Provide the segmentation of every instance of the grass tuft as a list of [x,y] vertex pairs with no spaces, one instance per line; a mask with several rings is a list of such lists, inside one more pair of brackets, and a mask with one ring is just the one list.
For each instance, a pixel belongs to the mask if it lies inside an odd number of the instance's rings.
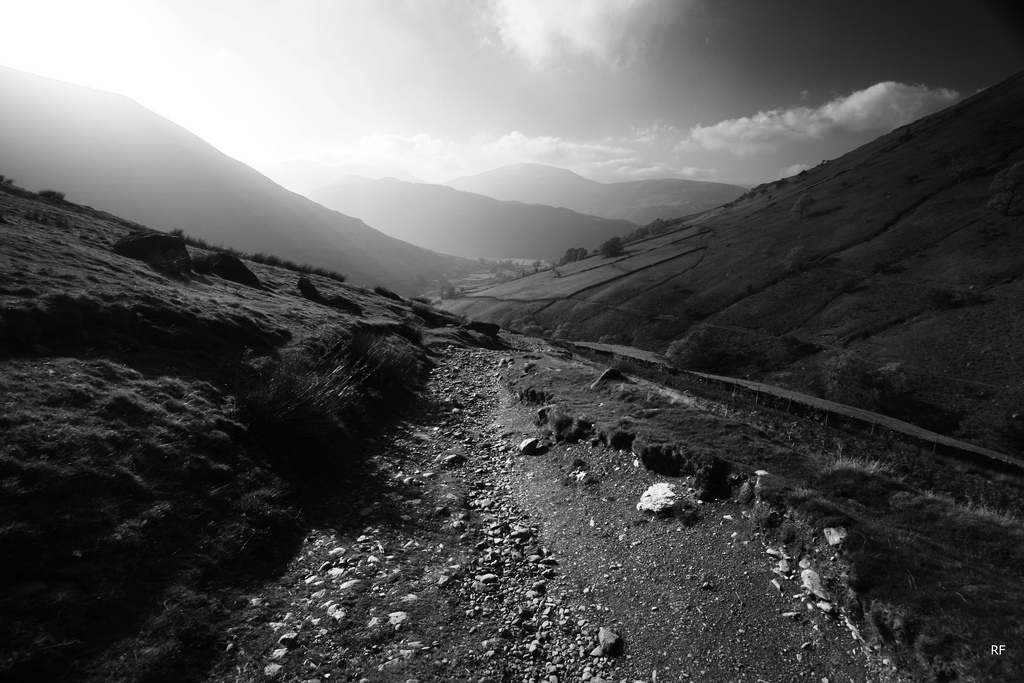
[[340,455],[365,421],[367,408],[412,394],[423,378],[426,366],[421,352],[406,338],[376,329],[359,330],[353,334],[341,328],[321,330],[313,334],[281,361],[266,366],[244,385],[238,395],[240,419],[255,442],[271,447],[271,451],[287,459],[290,466],[340,464]]

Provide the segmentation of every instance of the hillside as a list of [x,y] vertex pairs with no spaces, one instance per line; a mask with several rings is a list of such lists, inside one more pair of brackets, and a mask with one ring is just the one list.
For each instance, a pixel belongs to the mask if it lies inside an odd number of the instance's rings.
[[372,285],[379,283],[410,293],[427,290],[433,281],[474,268],[473,264],[430,252],[386,236],[357,219],[334,212],[277,185],[255,170],[225,155],[182,128],[123,97],[54,81],[0,66],[0,96],[6,104],[0,110],[0,172],[32,190],[52,189],[64,192],[70,200],[91,205],[164,231],[181,229],[191,235],[249,252],[268,252],[284,258],[344,272],[355,282]]
[[[608,260],[593,258],[470,294],[449,305],[453,310],[523,328],[550,331],[566,338],[615,341],[672,354],[685,367],[760,379],[883,412],[998,450],[1019,453],[1024,446],[1020,421],[1012,418],[1024,408],[1024,358],[1018,343],[1024,279],[1024,230],[1018,207],[1006,214],[988,207],[995,175],[1024,159],[1024,75],[1019,74],[948,109],[901,128],[843,156],[795,176],[755,188],[736,201],[676,224],[671,231],[628,245],[624,256]],[[800,215],[792,209],[804,194],[816,200]]]
[[361,218],[391,236],[435,251],[473,258],[555,260],[571,248],[595,249],[603,242],[615,236],[623,236],[636,227],[633,223],[580,214],[564,208],[504,201],[439,185],[405,182],[387,178],[373,181],[354,179],[337,183],[316,190],[308,196],[325,206]]
[[875,683],[1020,680],[1024,658],[1012,645],[999,657],[987,649],[1018,629],[1024,588],[1024,491],[1019,474],[969,466],[888,438],[858,437],[681,376],[674,377],[618,362],[616,369],[542,340],[504,333],[490,337],[457,327],[459,318],[383,290],[371,291],[312,273],[227,256],[97,210],[0,182],[0,558],[0,679],[20,682],[520,680],[846,680]]
[[602,183],[587,179],[568,170],[537,164],[520,163],[502,167],[480,174],[452,179],[445,184],[460,190],[475,193],[506,201],[516,201],[568,208],[578,212],[613,219],[624,219],[642,226],[658,218],[665,219],[677,218],[701,212],[733,200],[744,192],[746,188],[720,183],[674,179],[652,179],[637,181]]
[[358,176],[364,178],[375,179],[390,177],[409,182],[422,182],[410,173],[361,164],[346,164],[328,165],[306,160],[297,160],[277,164],[259,169],[262,173],[281,186],[296,193],[309,197],[312,191],[324,186],[341,181],[350,176]]

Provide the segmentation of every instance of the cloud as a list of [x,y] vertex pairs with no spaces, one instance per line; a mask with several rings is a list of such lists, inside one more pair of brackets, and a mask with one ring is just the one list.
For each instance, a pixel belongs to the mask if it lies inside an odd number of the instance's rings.
[[670,0],[491,0],[489,20],[497,27],[499,37],[506,48],[523,59],[531,68],[540,69],[563,56],[587,55],[605,63],[629,62],[639,45],[638,36],[655,24],[665,12],[674,11]]
[[780,178],[787,178],[810,168],[809,164],[797,163],[780,169]]
[[517,131],[513,131],[489,142],[484,136],[476,136],[475,141],[479,144],[481,153],[486,157],[500,163],[529,162],[555,164],[570,164],[606,158],[609,156],[629,154],[633,152],[610,137],[602,140],[579,142],[570,141],[556,136],[529,137]]
[[962,99],[958,92],[943,88],[932,89],[921,85],[914,86],[887,81],[833,100],[816,108],[800,106],[758,113],[752,116],[726,120],[710,126],[695,126],[676,147],[676,151],[686,151],[698,147],[710,150],[725,150],[741,156],[778,149],[783,143],[800,140],[815,140],[842,133],[883,133],[944,108]]
[[716,176],[716,170],[689,166],[678,166],[670,163],[634,157],[610,159],[602,162],[581,164],[572,169],[584,176],[605,182],[668,178],[682,178],[694,180],[709,180]]

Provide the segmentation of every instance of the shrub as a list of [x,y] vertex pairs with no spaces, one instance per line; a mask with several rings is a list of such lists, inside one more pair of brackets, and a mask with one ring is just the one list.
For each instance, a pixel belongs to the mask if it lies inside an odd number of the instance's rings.
[[38,192],[38,196],[45,198],[63,201],[65,197],[65,193],[50,189],[45,189]]
[[402,297],[381,285],[377,285],[373,287],[373,291],[377,294],[386,298],[394,300],[400,302],[404,301]]
[[671,360],[684,369],[695,370],[707,370],[716,368],[726,359],[726,353],[720,349],[714,338],[715,334],[713,329],[706,325],[699,325],[688,332],[683,338],[675,340],[669,345],[666,354]]
[[910,399],[913,393],[913,387],[901,363],[895,362],[874,368],[851,352],[844,351],[829,355],[819,362],[820,373],[818,381],[820,391],[825,398],[838,402],[872,411],[891,412]]
[[620,255],[624,252],[624,245],[622,239],[619,237],[612,237],[612,238],[601,244],[599,248],[599,252],[602,257],[608,258]]
[[289,467],[336,462],[329,454],[337,453],[365,421],[365,408],[412,393],[422,380],[426,367],[422,354],[405,339],[374,329],[358,331],[354,334],[338,329],[318,331],[279,362],[266,366],[240,388],[238,393],[239,417],[257,444],[270,446],[275,456],[302,454],[305,459],[288,461]]

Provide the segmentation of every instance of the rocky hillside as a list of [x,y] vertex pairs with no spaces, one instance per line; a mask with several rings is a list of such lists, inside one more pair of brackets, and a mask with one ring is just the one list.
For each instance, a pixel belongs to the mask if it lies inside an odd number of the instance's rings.
[[[905,126],[859,149],[795,176],[754,188],[734,202],[680,222],[628,245],[624,254],[612,259],[591,258],[493,288],[473,291],[449,307],[463,313],[566,338],[625,343],[671,354],[685,367],[761,379],[900,417],[992,448],[1019,453],[1024,444],[1012,415],[1024,412],[1024,367],[1018,343],[1024,267],[1024,232],[1019,190],[1009,206],[998,203],[1009,195],[992,187],[1024,159],[1024,76],[1018,75],[942,112]],[[1018,166],[1014,189],[1022,183]]]
[[653,179],[607,183],[593,181],[567,170],[538,164],[521,163],[502,167],[482,173],[450,180],[446,184],[459,190],[480,194],[504,201],[514,201],[568,208],[578,212],[613,219],[623,219],[639,225],[645,225],[656,219],[673,219],[701,212],[734,200],[747,188],[721,183],[675,179]]
[[393,237],[436,251],[470,258],[555,260],[572,247],[593,250],[612,237],[622,237],[637,227],[633,223],[580,214],[565,208],[496,200],[492,198],[439,185],[404,182],[391,178],[377,180],[351,179],[319,188],[310,194],[311,198],[327,207],[361,218]]
[[[655,375],[624,363],[613,369],[535,338],[460,327],[458,318],[380,288],[372,292],[321,275],[235,258],[83,206],[4,185],[0,193],[0,401],[0,678],[9,681],[389,681],[852,680],[1018,680],[1024,665],[1011,640],[1021,613],[1024,486],[1014,473],[998,475],[882,439],[856,437],[684,379]],[[1011,649],[993,657],[989,645],[1006,640]]]
[[474,270],[475,264],[434,253],[388,237],[357,219],[330,210],[282,188],[248,166],[230,158],[182,128],[123,97],[0,67],[0,96],[6,104],[0,110],[0,173],[33,190],[53,189],[64,193],[71,201],[88,204],[160,230],[182,230],[195,237],[249,252],[261,252],[346,273],[354,282],[365,285],[381,284],[412,294],[428,291],[437,281]]

